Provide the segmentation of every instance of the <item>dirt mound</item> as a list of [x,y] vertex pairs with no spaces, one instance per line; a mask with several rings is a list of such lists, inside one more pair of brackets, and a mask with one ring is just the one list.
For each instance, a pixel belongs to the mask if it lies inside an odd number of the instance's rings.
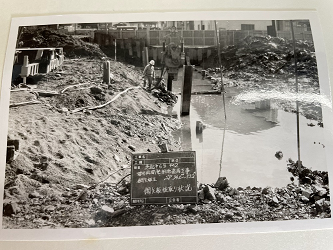
[[[264,36],[248,36],[236,45],[224,47],[221,53],[222,64],[226,72],[241,72],[254,73],[262,75],[269,74],[278,74],[283,75],[291,73],[294,73],[294,59],[293,42],[294,41],[276,37]],[[306,41],[297,40],[296,43],[296,53],[298,72],[299,75],[306,76],[314,79],[318,79],[317,66],[314,45]],[[218,55],[212,55],[205,63],[206,68],[218,67]]]
[[[19,140],[20,146],[17,157],[6,166],[5,185],[6,215],[21,215],[33,224],[35,219],[40,220],[46,219],[50,221],[50,213],[61,204],[67,206],[68,190],[72,190],[78,184],[93,185],[102,180],[113,183],[119,181],[128,171],[132,152],[158,152],[160,143],[168,143],[170,150],[179,150],[180,146],[172,137],[171,132],[181,126],[177,120],[161,112],[161,106],[166,105],[138,86],[141,82],[141,73],[131,66],[119,62],[111,61],[111,76],[112,80],[110,84],[103,83],[102,60],[94,58],[71,59],[67,58],[61,70],[40,75],[34,85],[27,85],[32,89],[26,90],[22,89],[13,91],[11,95],[11,103],[25,102],[32,100],[39,100],[38,104],[10,108],[8,138]],[[95,106],[104,104],[116,97],[120,93],[119,97],[102,108],[94,110],[84,110],[77,112],[70,112],[78,108]],[[44,96],[32,93],[39,91],[52,91],[58,94],[51,96]],[[78,199],[81,191],[76,191],[70,194],[71,203]],[[67,215],[74,218],[72,206]],[[59,203],[59,199],[63,200],[66,204]]]
[[71,35],[63,34],[60,33],[55,30],[47,29],[33,29],[25,28],[22,32],[18,42],[18,48],[27,47],[35,48],[50,47],[63,47],[65,56],[68,57],[89,56],[92,57],[106,57],[106,56],[99,47],[98,45],[86,42],[82,40]]

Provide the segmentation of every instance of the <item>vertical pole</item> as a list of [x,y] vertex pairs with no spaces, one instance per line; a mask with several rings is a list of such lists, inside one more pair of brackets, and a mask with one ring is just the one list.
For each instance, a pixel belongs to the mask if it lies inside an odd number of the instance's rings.
[[117,61],[117,39],[115,39],[115,61]]
[[233,40],[232,45],[235,45],[235,31],[232,31],[232,42]]
[[223,77],[222,72],[222,65],[221,58],[220,45],[219,36],[217,30],[217,24],[215,20],[215,28],[216,36],[217,44],[218,54],[219,64],[221,75],[221,90],[222,92],[226,91],[224,89]]
[[167,84],[167,89],[168,91],[172,91],[172,86],[173,76],[172,75],[168,73]]
[[28,56],[26,55],[25,54],[24,59],[23,66],[26,67],[28,66],[29,62]]
[[[300,154],[300,136],[299,117],[299,102],[297,98],[296,102],[296,106],[297,124],[297,139],[298,157],[298,162],[297,160],[298,166],[298,170],[300,174],[302,164]],[[293,43],[294,57],[295,76],[296,92],[298,95],[298,84],[297,67],[297,63],[296,50],[296,46],[294,33],[293,24],[292,20],[290,20],[290,23],[292,34]],[[300,177],[299,179],[299,185],[300,183]]]
[[277,35],[276,27],[276,23],[275,20],[272,20],[272,32],[271,36],[276,37]]
[[149,61],[149,54],[148,47],[145,47],[144,50],[144,55],[146,63],[147,65]]
[[107,84],[110,84],[110,61],[107,61],[103,62],[103,82]]
[[189,115],[190,111],[191,93],[192,89],[192,85],[193,67],[190,65],[184,65],[183,68],[184,75],[183,78],[183,83],[181,97],[181,110],[180,112],[182,116],[187,115]]
[[143,66],[144,68],[147,64],[146,61],[145,52],[143,49],[142,54],[142,60]]
[[[226,127],[227,118],[226,111],[225,96],[225,92],[223,80],[222,68],[221,55],[220,48],[220,44],[219,35],[217,31],[217,23],[215,20],[215,27],[216,35],[218,50],[218,56],[220,69],[221,77],[221,88],[223,104],[224,115],[224,119],[223,136],[221,149],[220,164],[219,177],[221,177],[222,167],[223,154],[224,150],[224,146]],[[233,38],[234,36],[234,31],[233,33]]]
[[[25,58],[24,59],[22,68],[24,68],[24,74],[22,78],[23,78],[23,83],[26,84],[26,79],[28,75],[28,71],[29,59],[27,55],[23,57]],[[22,73],[22,70],[21,71]]]
[[147,39],[146,43],[149,47],[150,43],[150,27],[148,24],[147,28],[146,32],[148,33],[146,33]]

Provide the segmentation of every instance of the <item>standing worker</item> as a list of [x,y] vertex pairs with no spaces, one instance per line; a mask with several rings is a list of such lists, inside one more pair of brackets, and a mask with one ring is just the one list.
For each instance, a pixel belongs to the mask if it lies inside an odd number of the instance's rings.
[[155,61],[153,60],[152,59],[146,67],[145,67],[143,72],[144,78],[144,87],[146,87],[146,81],[148,81],[148,86],[147,90],[150,91],[151,91],[152,83],[153,79],[155,79],[155,74],[154,67]]

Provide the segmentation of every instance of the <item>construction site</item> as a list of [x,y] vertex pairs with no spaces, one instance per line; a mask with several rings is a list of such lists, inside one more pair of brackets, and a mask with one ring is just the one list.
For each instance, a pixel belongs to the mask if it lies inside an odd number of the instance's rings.
[[[170,22],[148,23],[135,26],[130,23],[117,25],[89,24],[89,32],[75,24],[69,27],[66,32],[57,25],[20,27],[14,59],[10,97],[3,209],[3,228],[11,229],[30,228],[80,228],[217,223],[317,219],[331,218],[329,181],[325,157],[325,136],[321,101],[297,103],[289,98],[296,93],[320,96],[320,88],[314,44],[308,22],[267,21],[265,30],[236,30],[238,23],[226,22],[226,29],[223,21],[209,23],[190,21],[186,23]],[[154,186],[137,186],[141,181],[152,182],[157,171],[135,173],[148,177],[135,179],[132,172],[139,169],[142,157],[157,156],[179,152],[191,152],[195,169],[193,173],[186,167],[188,179],[194,177],[194,184],[154,190]],[[145,88],[143,70],[153,59],[155,74],[152,89]],[[185,174],[175,175],[179,161],[171,158],[173,172],[162,176],[166,179],[181,179]],[[146,197],[132,198],[136,187],[144,189]],[[154,193],[163,194],[163,203],[157,203],[155,197],[148,202]],[[196,196],[191,200],[179,196],[188,191]],[[301,148],[297,143],[296,136],[301,137]],[[296,127],[296,114],[300,122]],[[264,94],[259,99],[257,93]]]

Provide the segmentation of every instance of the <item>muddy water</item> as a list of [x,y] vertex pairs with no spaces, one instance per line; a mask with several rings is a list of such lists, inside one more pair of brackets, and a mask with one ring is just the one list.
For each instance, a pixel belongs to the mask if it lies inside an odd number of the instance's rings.
[[[289,183],[291,175],[287,170],[287,158],[297,160],[296,114],[286,112],[278,109],[277,105],[272,101],[268,100],[259,101],[248,104],[236,105],[231,101],[238,93],[237,88],[227,88],[226,101],[227,122],[224,118],[222,96],[216,95],[192,95],[190,115],[180,118],[184,125],[182,129],[173,134],[181,143],[184,150],[191,150],[196,151],[197,163],[198,181],[204,183],[214,183],[219,176],[226,176],[232,187],[262,186],[282,187]],[[300,121],[301,159],[304,166],[317,170],[327,170],[324,147],[322,143],[324,139],[323,129],[317,125],[316,121],[311,121],[301,116]],[[196,121],[201,121],[205,126],[202,134],[196,134]],[[194,87],[199,85],[201,91],[203,85],[197,76],[194,82]],[[277,151],[283,151],[283,157],[280,161],[274,156]],[[178,80],[173,86],[175,93],[181,88]],[[173,108],[179,113],[179,103]],[[223,155],[221,154],[223,137],[224,137]],[[311,122],[317,126],[307,126]]]

